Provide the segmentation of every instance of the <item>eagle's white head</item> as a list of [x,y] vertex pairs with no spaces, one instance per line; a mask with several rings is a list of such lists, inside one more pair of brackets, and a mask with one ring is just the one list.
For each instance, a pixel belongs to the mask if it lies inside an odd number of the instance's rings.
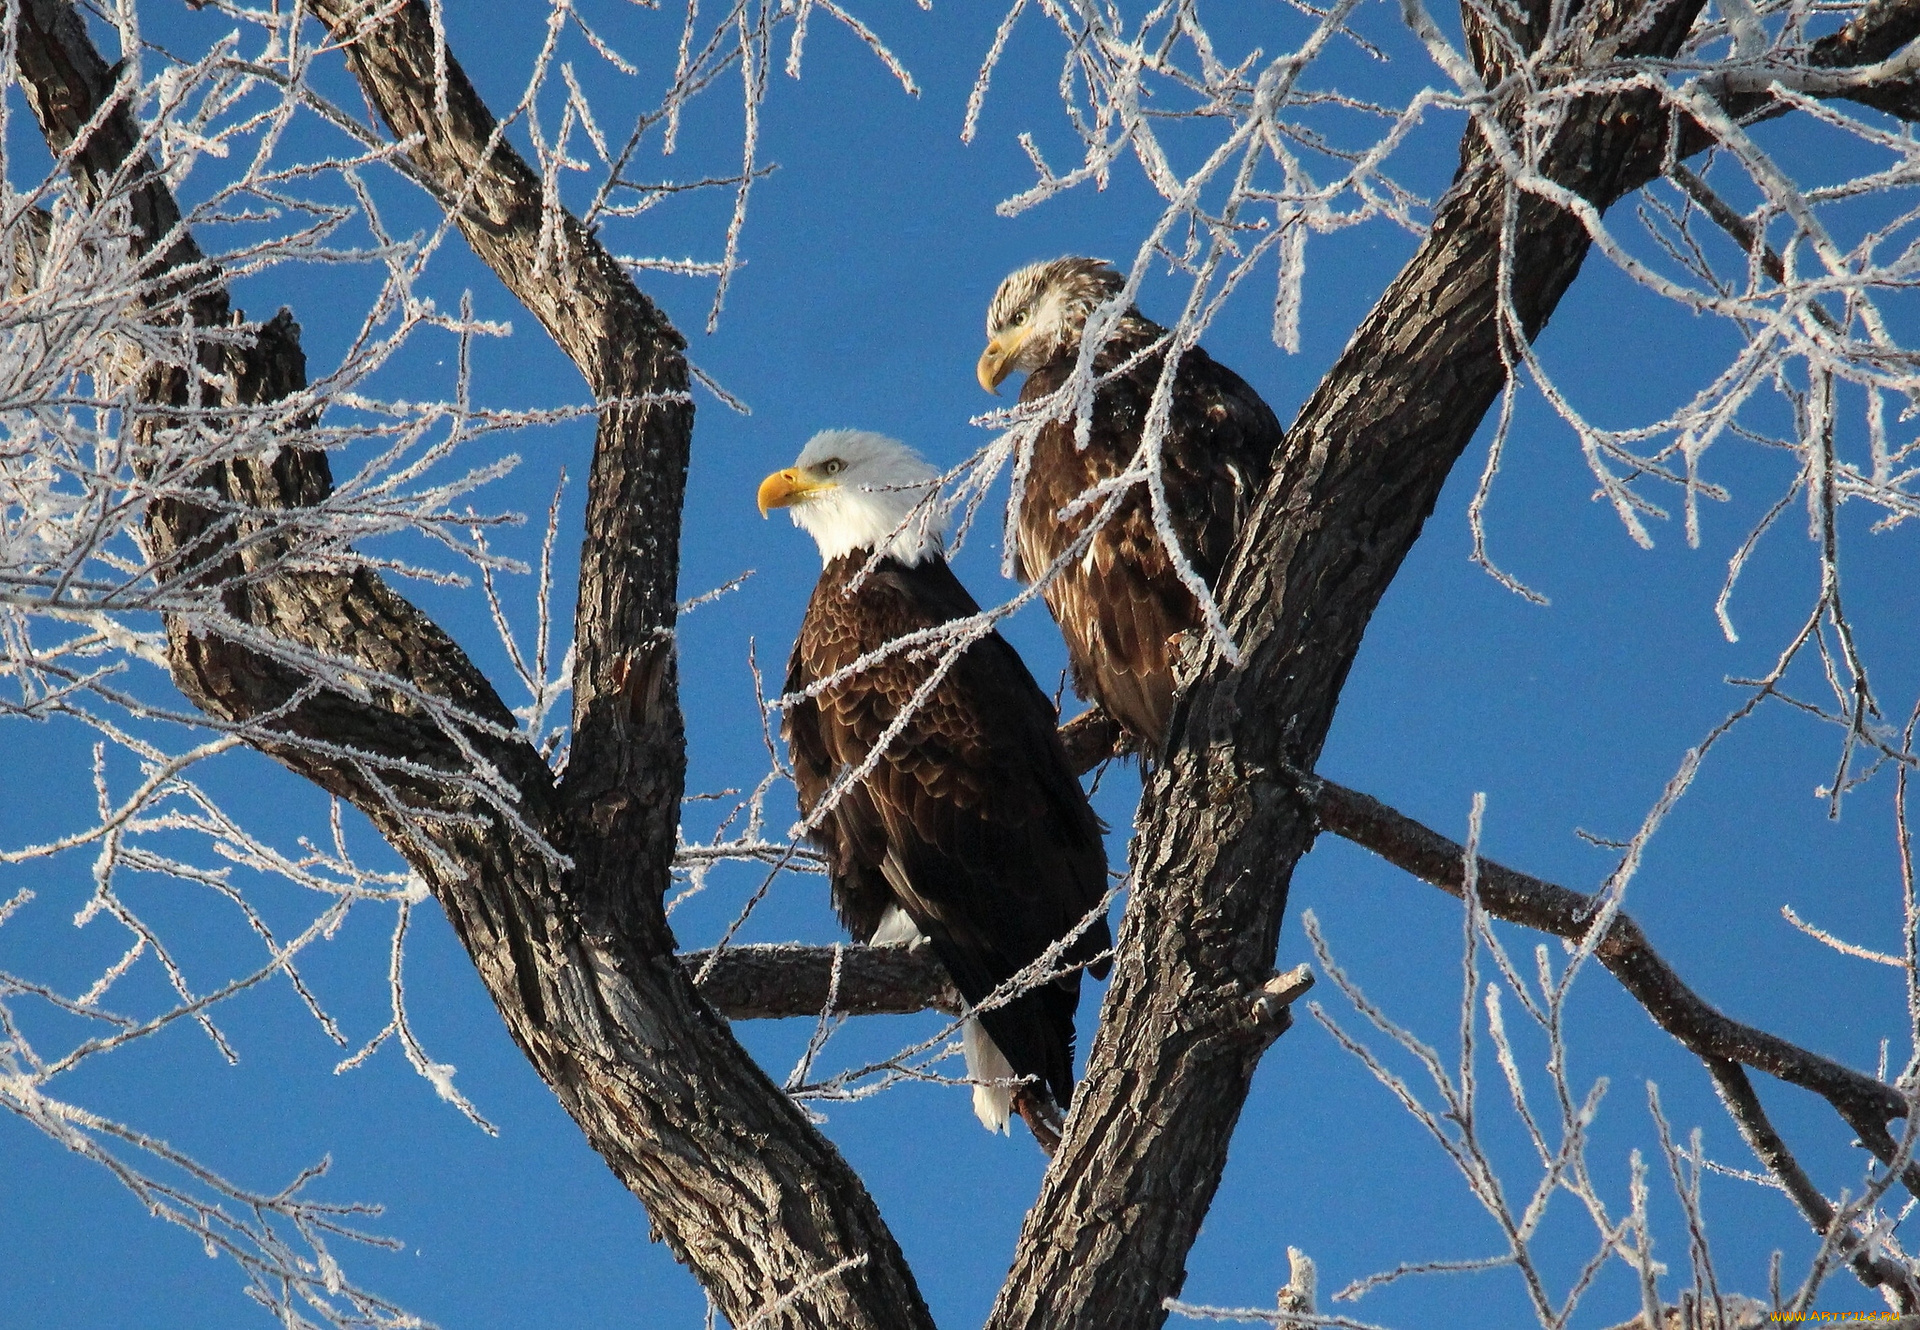
[[847,554],[889,542],[886,552],[909,567],[943,551],[944,524],[934,501],[940,473],[906,444],[871,431],[825,430],[811,437],[793,466],[767,476],[758,489],[758,503],[764,518],[773,507],[788,508],[794,523],[814,537],[825,564]]
[[1078,348],[1089,315],[1124,287],[1124,278],[1105,260],[1081,257],[1065,257],[1024,267],[1009,275],[1001,284],[989,306],[986,327],[989,341],[977,365],[977,379],[988,392],[997,392],[999,383],[1013,371],[1031,372],[1064,350]]

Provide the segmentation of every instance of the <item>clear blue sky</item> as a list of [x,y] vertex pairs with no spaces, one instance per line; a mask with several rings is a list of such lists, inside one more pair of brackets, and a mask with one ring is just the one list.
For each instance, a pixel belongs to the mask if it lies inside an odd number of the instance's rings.
[[[748,638],[776,680],[819,565],[805,535],[753,511],[753,486],[820,427],[878,428],[950,462],[984,440],[967,419],[990,404],[972,380],[986,298],[1012,266],[1066,252],[1130,257],[1154,210],[1134,171],[1010,221],[992,207],[1032,179],[1014,135],[1033,128],[1058,164],[1073,152],[1052,96],[1059,42],[1029,13],[1001,70],[974,146],[958,141],[965,100],[997,16],[983,6],[867,7],[924,90],[910,99],[845,31],[816,14],[802,81],[773,76],[762,156],[781,168],[755,189],[739,273],[717,334],[705,335],[706,283],[642,280],[690,337],[693,359],[753,407],[749,417],[701,400],[687,509],[683,589],[693,595],[752,567],[746,588],[685,622],[681,670],[693,792],[752,783],[764,765],[746,661]],[[1496,558],[1553,602],[1527,605],[1470,565],[1465,512],[1482,454],[1471,451],[1376,619],[1349,682],[1321,769],[1459,837],[1475,790],[1487,792],[1486,852],[1509,864],[1587,890],[1613,862],[1573,833],[1628,836],[1690,746],[1738,699],[1724,679],[1762,672],[1813,592],[1804,523],[1789,517],[1762,548],[1735,609],[1743,640],[1726,643],[1711,616],[1729,552],[1784,482],[1782,458],[1728,445],[1709,464],[1735,498],[1706,510],[1703,548],[1689,551],[1672,523],[1642,552],[1593,491],[1576,442],[1527,394],[1488,522]],[[424,1043],[501,1132],[488,1138],[440,1101],[391,1045],[351,1074],[284,984],[268,985],[225,1008],[236,1068],[187,1026],[94,1063],[65,1086],[68,1096],[162,1136],[244,1183],[270,1191],[324,1154],[334,1165],[321,1194],[387,1206],[371,1227],[404,1240],[403,1252],[341,1251],[356,1280],[446,1327],[695,1327],[704,1300],[512,1045],[436,907],[426,908],[407,951],[412,1016]],[[1782,902],[1867,944],[1897,951],[1898,884],[1883,780],[1830,822],[1812,790],[1830,779],[1837,738],[1784,709],[1763,712],[1724,745],[1652,848],[1627,904],[1695,988],[1733,1014],[1866,1070],[1902,1024],[1898,972],[1835,957],[1786,927]],[[1399,1261],[1492,1255],[1498,1236],[1432,1142],[1314,1022],[1304,1018],[1263,1064],[1183,1296],[1207,1303],[1269,1303],[1295,1244],[1317,1258],[1324,1292]],[[38,1330],[265,1325],[229,1262],[207,1260],[181,1230],[153,1222],[117,1183],[11,1118],[0,1120],[0,1325]],[[826,1130],[868,1181],[943,1325],[978,1324],[989,1307],[1045,1161],[1027,1138],[989,1138],[972,1120],[964,1090],[912,1087],[830,1111]],[[1311,907],[1350,974],[1451,1060],[1460,980],[1458,908],[1441,894],[1328,837],[1298,872],[1278,965],[1308,958],[1297,915]],[[1725,363],[1726,330],[1663,308],[1596,260],[1541,339],[1546,360],[1603,424],[1638,424],[1686,398]],[[1710,1155],[1752,1167],[1699,1067],[1595,969],[1580,980],[1574,1080],[1612,1077],[1590,1158],[1616,1213],[1624,1209],[1627,1150],[1655,1151],[1642,1085],[1655,1079],[1677,1129],[1703,1126]],[[1205,339],[1289,420],[1414,242],[1381,223],[1313,242],[1300,354],[1272,345],[1263,275]],[[481,401],[510,407],[580,401],[585,389],[534,322],[456,242],[438,263],[432,293],[515,328],[477,351]],[[1914,533],[1872,535],[1849,513],[1850,597],[1892,708],[1920,688],[1911,652]],[[0,968],[75,978],[98,959],[68,921],[90,885],[79,859],[26,876],[0,868],[0,897],[31,879],[39,912],[0,931]],[[1809,1248],[1785,1200],[1716,1178],[1705,1195],[1725,1286],[1763,1294],[1768,1250]],[[355,1041],[384,1023],[386,920],[369,911],[305,961],[306,977]],[[1398,1285],[1343,1310],[1390,1324],[1531,1323],[1511,1272]],[[0,771],[0,828],[11,845],[65,800],[90,798],[76,736],[19,727],[6,740],[32,759]],[[512,439],[523,466],[481,502],[537,514],[566,467],[562,586],[571,574],[591,431],[574,425]],[[255,314],[291,304],[319,365],[345,345],[367,274],[325,269],[269,273],[238,293]],[[497,108],[515,96],[540,28],[525,6],[448,6],[452,49]],[[1826,1105],[1762,1081],[1777,1122],[1830,1193],[1857,1185],[1857,1155]],[[234,757],[220,781],[257,816],[287,819],[280,841],[319,830],[317,800],[263,759]],[[621,253],[715,255],[723,204],[659,210],[610,234]],[[743,937],[827,941],[838,936],[817,877],[779,883]],[[737,115],[725,90],[694,112],[681,156],[637,168],[680,177],[729,168]],[[1356,21],[1397,56],[1391,67],[1342,56],[1332,73],[1405,87],[1437,78],[1378,3]],[[477,598],[428,586],[412,591],[502,682],[508,677]],[[232,932],[195,933],[199,907],[163,890],[146,903],[176,926],[191,971],[216,977]],[[849,1064],[925,1037],[933,1016],[853,1022],[828,1051]],[[711,939],[759,879],[742,870],[674,917],[683,944]],[[599,18],[622,48],[670,57],[679,17],[610,7]],[[384,383],[397,396],[448,393],[451,346],[425,339]],[[1412,183],[1435,192],[1452,168],[1458,121],[1439,117],[1408,149]],[[1591,1226],[1562,1195],[1548,1224],[1550,1264],[1562,1282],[1589,1252]],[[735,1027],[776,1078],[793,1064],[810,1022]],[[1033,611],[1009,632],[1048,687],[1063,663],[1052,623]],[[990,529],[966,549],[958,567],[982,600],[1007,595]],[[1138,782],[1116,770],[1098,794],[1121,864]],[[1490,1091],[1489,1129],[1521,1192],[1535,1177],[1510,1117]],[[1686,1243],[1665,1177],[1655,1173],[1662,1256],[1682,1272]],[[1635,1298],[1618,1266],[1592,1297],[1592,1325],[1627,1319]],[[1305,29],[1278,3],[1232,7],[1235,21],[1273,26],[1269,52]],[[611,133],[637,103],[576,53]],[[171,34],[190,44],[227,28],[214,16],[163,16]],[[292,920],[305,902],[261,883],[265,908]],[[1143,303],[1163,316],[1182,289],[1157,276]],[[1314,995],[1352,1030],[1361,1022],[1326,983]],[[426,215],[395,185],[383,194],[414,225]],[[1843,1277],[1826,1305],[1870,1305]],[[523,555],[537,549],[537,525],[506,538]]]

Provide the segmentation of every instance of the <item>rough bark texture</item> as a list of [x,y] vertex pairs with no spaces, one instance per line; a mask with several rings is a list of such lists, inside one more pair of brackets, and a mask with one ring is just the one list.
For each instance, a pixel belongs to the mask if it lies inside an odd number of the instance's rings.
[[[702,997],[731,1020],[814,1015],[826,1009],[832,991],[834,1012],[843,1015],[906,1014],[931,1009],[958,1016],[964,1005],[946,970],[928,948],[899,945],[826,947],[791,944],[731,946],[715,959],[710,951],[685,952],[680,959],[690,974],[696,975],[712,960],[712,968],[698,984]],[[832,974],[837,958],[841,971],[837,991],[833,991]]]
[[[1282,770],[1311,770],[1369,618],[1432,509],[1447,475],[1505,381],[1495,320],[1499,248],[1510,192],[1469,132],[1461,173],[1418,252],[1376,305],[1291,427],[1285,459],[1243,531],[1217,597],[1245,663],[1233,669],[1213,642],[1184,662],[1193,681],[1177,704],[1166,755],[1144,795],[1134,856],[1135,883],[1086,1075],[990,1323],[995,1330],[1158,1326],[1184,1279],[1185,1257],[1208,1211],[1264,1040],[1247,1027],[1247,998],[1270,974],[1291,871],[1315,835],[1311,812]],[[1543,159],[1544,174],[1604,208],[1657,172],[1666,120],[1650,97],[1596,99],[1572,114]],[[1537,334],[1578,272],[1590,241],[1579,220],[1533,196],[1512,199],[1513,302],[1526,335]],[[1622,55],[1675,51],[1700,7],[1697,0],[1677,0],[1648,18],[1632,0],[1591,5],[1576,19],[1586,48],[1637,27]]]
[[[312,7],[345,51],[362,88],[397,138],[419,137],[409,156],[416,171],[462,203],[456,215],[464,238],[574,359],[602,407],[590,484],[576,627],[575,730],[555,841],[575,862],[559,890],[494,931],[495,911],[469,912],[461,934],[483,969],[509,963],[489,984],[510,1024],[558,1022],[560,1038],[522,1044],[589,1138],[646,1205],[656,1231],[696,1270],[729,1318],[739,1323],[804,1281],[847,1259],[864,1260],[765,1323],[820,1326],[928,1324],[927,1312],[897,1247],[856,1175],[712,1016],[681,972],[661,907],[678,823],[684,748],[675,677],[674,634],[679,524],[692,421],[682,340],[575,218],[565,217],[555,251],[539,253],[541,187],[534,174],[504,140],[455,60],[447,59],[446,115],[435,111],[433,36],[424,4],[369,7],[323,0]],[[556,910],[579,947],[517,957]],[[593,979],[579,994],[541,991],[568,974]]]
[[[517,1042],[735,1325],[814,1281],[760,1326],[917,1327],[931,1322],[898,1250],[856,1176],[744,1053],[692,984],[661,911],[681,793],[683,747],[672,654],[679,519],[692,420],[680,337],[572,217],[542,256],[538,185],[449,57],[444,117],[434,112],[434,42],[424,4],[314,1],[373,105],[397,136],[416,137],[410,170],[455,207],[463,236],[575,360],[602,406],[582,552],[573,757],[563,786],[522,738],[492,687],[443,633],[373,575],[282,574],[273,540],[245,541],[217,504],[157,503],[150,534],[174,576],[225,581],[237,570],[264,574],[225,593],[235,633],[193,636],[171,625],[172,660],[180,688],[213,715],[252,719],[291,700],[310,676],[241,640],[251,632],[324,657],[366,682],[364,692],[323,692],[290,709],[261,747],[364,811],[435,889]],[[1219,596],[1245,663],[1230,669],[1214,646],[1191,652],[1165,761],[1151,776],[1136,853],[1136,884],[1089,1069],[992,1319],[996,1327],[1125,1329],[1159,1324],[1213,1194],[1257,1058],[1285,1024],[1271,970],[1290,872],[1317,830],[1311,805],[1289,774],[1312,768],[1367,622],[1502,382],[1494,289],[1501,226],[1512,215],[1513,295],[1526,335],[1538,332],[1577,273],[1589,242],[1578,220],[1533,196],[1513,199],[1473,130],[1432,231],[1295,422],[1284,463],[1243,532]],[[1542,169],[1601,208],[1659,174],[1669,118],[1639,95],[1586,104],[1563,125]],[[110,73],[63,0],[21,0],[19,63],[49,143],[60,152],[116,94]],[[151,264],[171,277],[155,304],[192,328],[230,323],[226,296],[159,182],[132,198]],[[331,485],[323,456],[284,451],[273,463],[227,462],[195,478],[203,489],[266,509],[313,504]],[[262,326],[251,350],[197,352],[233,378],[229,404],[274,402],[304,381],[296,329],[286,316]],[[1629,54],[1672,52],[1702,1],[1663,3],[1643,26],[1640,0],[1600,0],[1576,11],[1570,51],[1588,51],[1631,26]],[[848,948],[841,966],[841,1010],[891,1010],[910,987],[923,1003],[942,983],[918,957]],[[1891,0],[1818,47],[1817,59],[1839,65],[1881,59],[1920,29],[1920,0]],[[84,182],[147,174],[125,108],[103,115],[73,160]],[[748,948],[722,957],[707,980],[713,1000],[743,1015],[779,1010],[764,956]],[[1511,71],[1539,25],[1531,18],[1506,31],[1475,30],[1472,43],[1488,82]],[[825,1002],[831,952],[777,958],[788,1001]],[[151,425],[190,404],[184,372],[154,377]],[[1845,94],[1903,115],[1920,100],[1906,85]],[[1725,99],[1742,116],[1772,113],[1764,93]],[[474,786],[475,757],[498,774],[492,800]],[[1077,732],[1088,754],[1102,746],[1095,718]],[[1875,1089],[1859,1091],[1868,1117],[1889,1111]]]
[[[994,1320],[996,1325],[1119,1327],[1161,1323],[1161,1299],[1178,1290],[1185,1254],[1210,1201],[1255,1061],[1281,1026],[1260,1016],[1290,869],[1313,835],[1310,818],[1278,763],[1311,764],[1369,616],[1432,507],[1445,477],[1503,383],[1493,315],[1496,242],[1508,201],[1501,181],[1470,140],[1460,184],[1441,211],[1429,240],[1377,307],[1297,422],[1287,464],[1244,537],[1221,597],[1249,663],[1232,673],[1211,653],[1175,722],[1179,737],[1146,802],[1138,863],[1141,886],[1068,1141],[1030,1218]],[[1566,128],[1546,162],[1547,173],[1603,207],[1657,175],[1665,156],[1665,118],[1648,98],[1596,102]],[[429,136],[415,163],[447,191],[511,155],[500,149],[484,167],[470,157],[479,134],[456,135],[468,152],[434,165],[425,40],[397,40],[410,61],[353,53],[357,72],[395,131]],[[1515,299],[1528,335],[1537,331],[1578,272],[1588,241],[1578,221],[1534,198],[1517,201]],[[618,653],[583,659],[581,740],[591,740],[595,699],[635,686]],[[1646,25],[1627,53],[1672,51],[1700,6],[1683,0]],[[1582,22],[1588,48],[1638,19],[1637,3],[1592,5]],[[685,1205],[736,1202],[695,1169],[664,1184]],[[474,247],[513,285],[511,256],[493,257],[489,227],[462,218]],[[1828,46],[1837,64],[1878,58],[1879,44],[1853,40]],[[1854,30],[1883,29],[1911,15],[1906,5],[1876,10]],[[637,622],[657,628],[672,611],[664,589]],[[570,230],[556,270],[571,273],[580,236]],[[613,808],[607,817],[670,816],[663,801],[648,809]],[[515,287],[567,346],[553,311]],[[658,536],[650,518],[629,528],[635,548]],[[392,25],[420,22],[414,5],[398,11]],[[695,1254],[693,1264],[712,1285],[712,1265]],[[589,514],[588,552],[600,537]],[[449,101],[472,98],[462,82]]]
[[[371,574],[273,576],[228,592],[225,607],[238,625],[311,650],[372,684],[364,696],[325,691],[290,711],[267,751],[362,809],[431,884],[519,1044],[617,1174],[645,1202],[657,1233],[694,1268],[729,1318],[740,1324],[807,1283],[815,1286],[758,1323],[794,1327],[931,1325],[911,1276],[857,1176],[740,1048],[681,971],[660,906],[677,825],[683,755],[672,654],[679,513],[692,419],[679,336],[576,223],[544,270],[537,262],[539,183],[507,146],[483,154],[494,123],[450,60],[447,119],[430,121],[432,40],[424,6],[380,7],[362,30],[348,6],[322,7],[369,94],[398,133],[424,133],[414,164],[450,194],[471,186],[462,231],[578,363],[604,408],[595,448],[577,630],[576,733],[567,783],[560,789],[490,686],[445,634]],[[24,0],[20,63],[50,145],[62,152],[115,88],[74,11],[57,0]],[[193,636],[170,627],[175,680],[201,708],[227,719],[249,719],[283,704],[309,681],[304,673],[226,636]],[[190,313],[195,326],[226,322],[226,299],[157,180],[136,195],[135,220],[160,269],[197,283]],[[329,487],[324,457],[288,452],[272,465],[229,463],[199,478],[204,487],[267,509],[313,502]],[[157,547],[222,580],[245,562],[274,557],[265,543],[237,556],[211,505],[156,504],[150,526]],[[301,385],[303,369],[289,319],[269,324],[236,370],[241,400],[269,400]],[[76,173],[96,187],[124,169],[144,173],[130,115],[110,113],[75,157]],[[497,771],[519,815],[547,844],[531,841],[461,779],[474,769],[466,747]],[[160,408],[183,406],[183,375],[158,375],[150,398]],[[362,753],[364,760],[339,760],[300,743],[309,737]],[[549,846],[573,858],[564,872]]]

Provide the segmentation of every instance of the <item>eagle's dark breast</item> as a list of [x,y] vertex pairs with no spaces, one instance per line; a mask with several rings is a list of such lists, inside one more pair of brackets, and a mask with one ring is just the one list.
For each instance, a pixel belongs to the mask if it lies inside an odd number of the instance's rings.
[[[1201,624],[1198,602],[1181,582],[1154,525],[1147,486],[1135,486],[1087,549],[1044,588],[1045,598],[1066,639],[1077,693],[1097,703],[1156,750],[1164,736],[1173,697],[1170,639]],[[1270,408],[1239,376],[1195,346],[1180,359],[1161,458],[1170,523],[1191,566],[1210,588],[1216,584],[1242,520],[1269,477],[1284,432]],[[1156,351],[1097,391],[1088,448],[1076,449],[1074,422],[1050,422],[1038,435],[1018,520],[1017,539],[1023,577],[1038,579],[1098,514],[1099,503],[1063,522],[1056,514],[1094,484],[1124,472],[1138,449],[1165,355]],[[1133,312],[1096,358],[1096,371],[1104,375],[1162,335],[1164,329]],[[1020,397],[1026,403],[1056,392],[1072,374],[1079,351],[1075,343],[1029,374]]]
[[[1106,892],[1106,859],[1101,829],[1057,738],[1055,711],[1014,651],[995,633],[966,650],[864,779],[848,790],[811,837],[828,858],[836,909],[854,937],[870,939],[889,903],[898,903],[928,939],[968,1002],[978,1002],[1069,932]],[[910,568],[888,557],[854,591],[848,589],[870,553],[859,551],[828,564],[816,588],[790,662],[785,691],[793,695],[901,636],[979,612],[974,600],[938,556]],[[840,772],[860,766],[937,665],[937,650],[925,659],[899,653],[789,709],[784,726],[803,812],[812,812]],[[1077,971],[980,1017],[1016,1073],[1040,1076],[1064,1109],[1071,1091],[1074,1012],[1080,984]],[[1068,956],[1079,961],[1111,946],[1103,919],[1084,933]]]

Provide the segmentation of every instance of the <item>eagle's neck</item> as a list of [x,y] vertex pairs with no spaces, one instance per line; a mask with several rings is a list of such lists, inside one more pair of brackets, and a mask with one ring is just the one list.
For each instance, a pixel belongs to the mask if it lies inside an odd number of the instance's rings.
[[[1113,332],[1101,346],[1095,358],[1094,373],[1104,374],[1133,357],[1162,336],[1167,329],[1133,309],[1129,309]],[[1075,328],[1071,336],[1060,340],[1043,361],[1030,371],[1021,391],[1021,402],[1036,401],[1058,390],[1074,372],[1079,364],[1084,328]],[[1163,352],[1146,357],[1128,373],[1134,377],[1148,371],[1157,380]]]
[[793,519],[815,539],[824,566],[857,551],[870,554],[876,549],[910,568],[943,553],[943,523],[934,504],[923,503],[928,488],[921,486],[897,488],[841,488],[792,508]]
[[[1096,367],[1101,372],[1128,358],[1163,335],[1166,329],[1140,313],[1138,309],[1130,307],[1121,317],[1119,323],[1100,348],[1096,358]],[[1085,326],[1090,310],[1082,313],[1070,329],[1068,335],[1059,339],[1047,359],[1048,366],[1070,373],[1078,362],[1085,333]]]

